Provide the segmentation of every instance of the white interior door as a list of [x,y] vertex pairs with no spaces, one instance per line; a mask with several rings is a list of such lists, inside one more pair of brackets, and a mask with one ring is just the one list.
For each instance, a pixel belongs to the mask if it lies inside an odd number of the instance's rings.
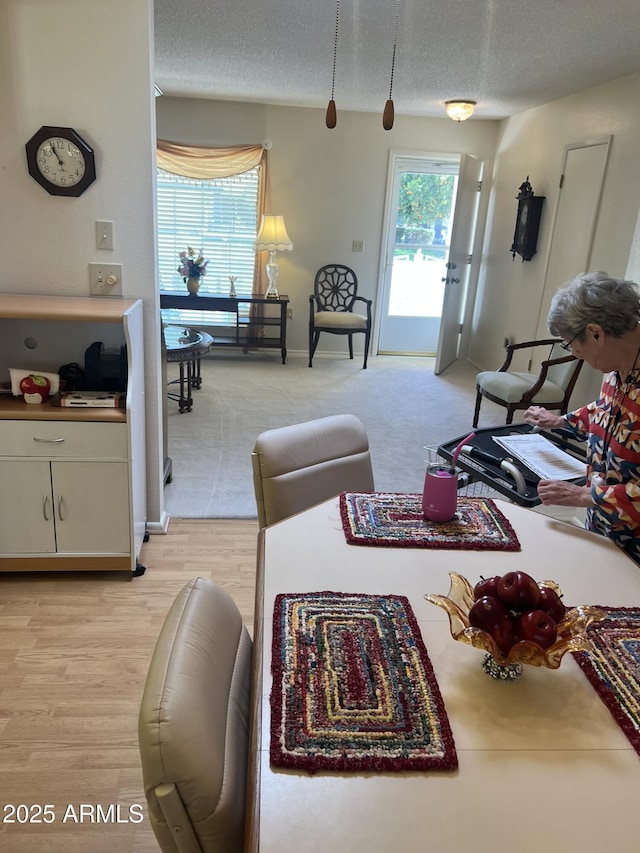
[[547,316],[552,297],[561,286],[579,274],[589,270],[592,243],[600,201],[610,141],[608,137],[590,142],[573,144],[565,147],[561,176],[561,182],[553,227],[544,285],[537,325],[537,338],[544,338],[548,336]]
[[379,302],[381,306],[377,353],[431,356],[435,354],[439,335],[453,210],[458,180],[459,156],[410,156],[391,154],[385,220],[385,245],[382,258],[383,280]]
[[449,366],[457,357],[468,286],[469,273],[480,197],[482,162],[471,155],[463,155],[461,159],[449,253],[445,274],[445,285],[434,373],[439,374]]

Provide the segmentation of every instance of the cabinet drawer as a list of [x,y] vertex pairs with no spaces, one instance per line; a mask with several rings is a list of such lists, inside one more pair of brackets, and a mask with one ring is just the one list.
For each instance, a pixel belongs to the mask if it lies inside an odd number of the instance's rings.
[[13,456],[59,458],[65,457],[86,458],[127,458],[127,424],[50,421],[0,421],[0,456]]

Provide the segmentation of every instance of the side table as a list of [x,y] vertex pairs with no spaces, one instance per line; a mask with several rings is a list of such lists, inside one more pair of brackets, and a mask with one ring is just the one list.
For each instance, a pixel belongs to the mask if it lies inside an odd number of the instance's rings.
[[192,389],[199,389],[202,383],[200,367],[201,356],[208,353],[213,343],[213,339],[208,333],[193,328],[167,325],[163,328],[168,363],[179,363],[180,376],[178,380],[172,380],[169,385],[179,383],[179,394],[168,392],[168,398],[178,401],[180,413],[192,411],[193,400],[191,395]]

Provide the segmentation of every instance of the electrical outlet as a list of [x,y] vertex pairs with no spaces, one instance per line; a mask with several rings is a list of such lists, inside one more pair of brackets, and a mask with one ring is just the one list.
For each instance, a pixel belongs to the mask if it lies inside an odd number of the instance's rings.
[[289,320],[293,319],[293,309],[292,307],[288,307],[287,310],[287,319],[289,319]]
[[122,264],[107,264],[89,263],[90,294],[96,296],[115,296],[120,297],[123,295],[122,284]]

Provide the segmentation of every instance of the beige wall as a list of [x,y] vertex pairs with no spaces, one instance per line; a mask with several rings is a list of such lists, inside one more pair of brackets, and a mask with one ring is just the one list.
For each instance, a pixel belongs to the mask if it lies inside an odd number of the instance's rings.
[[[153,367],[146,374],[148,516],[152,525],[162,521],[162,473],[159,418],[160,380],[157,364],[159,339],[156,282],[154,209],[153,205],[155,118],[153,90],[152,0],[55,0],[0,0],[0,289],[5,292],[83,296],[89,294],[88,263],[97,261],[123,264],[123,296],[143,299],[145,319],[145,361]],[[27,174],[24,144],[43,125],[71,126],[95,149],[97,180],[80,198],[52,197]],[[96,250],[95,220],[114,221],[114,251]]]

